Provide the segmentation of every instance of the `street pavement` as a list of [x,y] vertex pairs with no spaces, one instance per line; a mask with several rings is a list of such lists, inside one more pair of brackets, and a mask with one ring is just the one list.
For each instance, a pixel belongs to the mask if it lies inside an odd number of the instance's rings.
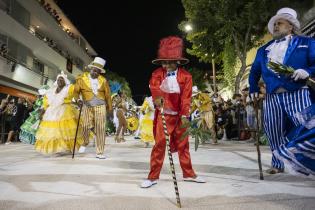
[[[16,143],[9,145],[0,145],[0,209],[17,210],[23,209],[50,210],[86,209],[125,210],[129,209],[138,210],[168,210],[177,209],[175,196],[167,154],[158,184],[148,189],[143,189],[138,186],[145,179],[148,173],[151,148],[145,148],[143,143],[130,137],[123,143],[114,143],[113,137],[109,137],[106,143],[105,152],[108,158],[104,160],[95,159],[95,148],[92,143],[87,149],[86,154],[76,156],[72,160],[70,154],[60,154],[49,156],[42,155],[33,150],[33,146],[20,143]],[[279,210],[315,210],[315,181],[308,178],[293,176],[286,173],[274,175],[265,174],[265,180],[259,180],[256,149],[253,143],[230,141],[220,141],[219,145],[204,144],[199,147],[198,151],[195,152],[191,141],[191,153],[193,166],[197,174],[203,176],[208,183],[202,184],[183,181],[182,174],[178,161],[177,154],[174,154],[179,190],[182,203],[182,209],[203,210],[219,209],[252,210]],[[268,147],[264,146],[262,150],[262,161],[264,171],[270,165],[271,155]]]

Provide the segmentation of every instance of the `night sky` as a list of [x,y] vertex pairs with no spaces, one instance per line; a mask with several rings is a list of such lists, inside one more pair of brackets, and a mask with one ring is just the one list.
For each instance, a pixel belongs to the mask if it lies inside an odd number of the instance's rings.
[[[150,94],[148,86],[149,79],[152,72],[156,67],[150,62],[156,57],[158,48],[159,40],[164,37],[171,35],[176,35],[183,36],[183,32],[178,29],[178,24],[185,18],[184,9],[180,0],[139,1],[112,1],[106,5],[107,1],[103,1],[105,6],[101,6],[99,1],[94,0],[84,1],[64,1],[60,0],[56,2],[64,12],[101,57],[107,61],[105,68],[115,72],[126,78],[131,87],[134,100],[140,104],[144,94]],[[197,62],[193,59],[192,63]],[[186,57],[190,58],[186,53]]]

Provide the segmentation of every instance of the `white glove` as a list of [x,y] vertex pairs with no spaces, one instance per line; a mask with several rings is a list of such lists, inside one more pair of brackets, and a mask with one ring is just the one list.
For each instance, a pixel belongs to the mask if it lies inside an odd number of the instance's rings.
[[250,93],[250,97],[253,101],[255,99],[253,98],[258,98],[259,97],[259,93],[257,92],[253,92],[255,93]]
[[306,71],[302,69],[298,69],[296,70],[295,70],[291,77],[292,79],[293,77],[295,82],[296,81],[300,79],[301,79],[303,80],[308,78],[309,77],[309,73]]

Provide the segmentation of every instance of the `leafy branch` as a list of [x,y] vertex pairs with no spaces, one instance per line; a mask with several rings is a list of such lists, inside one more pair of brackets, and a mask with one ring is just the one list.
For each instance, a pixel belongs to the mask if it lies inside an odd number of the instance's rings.
[[206,123],[204,119],[200,118],[198,118],[191,121],[187,121],[186,123],[181,126],[181,128],[185,128],[186,130],[183,135],[182,134],[181,140],[185,139],[186,137],[190,135],[191,136],[195,139],[195,151],[197,151],[199,144],[203,144],[204,143],[212,137],[212,134],[210,130],[206,127]]
[[294,70],[293,68],[282,64],[277,62],[270,61],[270,63],[269,61],[267,65],[268,67],[268,68],[272,69],[275,73],[280,74],[291,74],[295,71]]
[[[291,75],[295,70],[295,69],[289,66],[287,66],[277,62],[270,61],[267,65],[268,67],[269,68],[273,70],[276,74],[280,74]],[[314,80],[310,77],[306,79],[307,86],[308,85],[312,87],[315,86],[315,80]]]

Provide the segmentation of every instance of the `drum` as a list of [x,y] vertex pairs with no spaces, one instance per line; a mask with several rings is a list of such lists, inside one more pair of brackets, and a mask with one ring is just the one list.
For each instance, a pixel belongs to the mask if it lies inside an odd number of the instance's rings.
[[137,117],[133,116],[129,117],[126,118],[127,122],[127,126],[128,130],[130,130],[132,132],[136,131],[138,129],[139,125],[139,121]]

